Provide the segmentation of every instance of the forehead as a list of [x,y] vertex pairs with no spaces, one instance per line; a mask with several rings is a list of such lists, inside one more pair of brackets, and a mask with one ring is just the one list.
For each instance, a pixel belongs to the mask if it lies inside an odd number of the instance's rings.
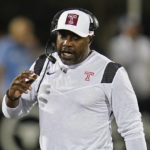
[[59,30],[58,33],[62,35],[68,35],[73,36],[77,36],[81,38],[83,38],[78,35],[68,30]]

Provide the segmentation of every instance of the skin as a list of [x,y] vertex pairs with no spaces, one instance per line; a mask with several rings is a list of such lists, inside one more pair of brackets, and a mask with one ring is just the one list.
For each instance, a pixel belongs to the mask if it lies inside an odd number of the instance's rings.
[[81,37],[77,35],[72,32],[65,30],[60,30],[58,33],[57,40],[56,45],[57,43],[57,51],[59,56],[64,64],[68,65],[72,65],[80,63],[87,58],[91,51],[90,48],[91,41],[93,37],[91,36],[85,37]]
[[31,88],[31,84],[36,80],[37,76],[38,75],[35,75],[33,71],[26,71],[22,73],[15,78],[12,82],[9,89],[8,95],[13,98],[18,98],[18,100],[13,101],[7,98],[9,97],[6,97],[6,102],[7,106],[11,107],[12,108],[16,107],[19,103],[19,98],[17,97],[20,97],[22,93],[28,93],[28,89],[29,90],[33,89]]
[[[91,53],[90,46],[91,42],[93,38],[92,36],[85,37],[81,37],[69,31],[65,30],[58,31],[56,44],[58,54],[63,63],[67,65],[72,65],[80,63],[87,58],[90,53]],[[9,107],[13,108],[18,106],[19,102],[19,97],[20,97],[22,93],[28,93],[28,91],[32,89],[31,86],[32,83],[37,79],[37,75],[35,75],[33,71],[25,71],[16,77],[12,82],[9,89],[8,95],[12,98],[18,98],[18,100],[13,101],[6,97],[6,105]],[[26,81],[27,80],[29,81]]]
[[127,35],[133,39],[135,39],[140,33],[140,26],[136,25],[132,25],[128,27],[122,32]]

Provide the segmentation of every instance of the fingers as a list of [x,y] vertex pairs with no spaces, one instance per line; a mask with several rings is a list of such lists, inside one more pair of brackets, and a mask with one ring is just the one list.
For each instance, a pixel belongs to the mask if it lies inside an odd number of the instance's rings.
[[18,76],[17,75],[17,79],[23,79],[31,77],[34,73],[33,71],[25,71],[22,73]]
[[26,84],[30,84],[30,85],[37,79],[37,75],[31,75],[33,76],[29,76],[28,80],[26,77],[26,82],[25,80]]
[[20,93],[18,94],[17,95],[21,94],[20,95],[23,93],[28,93],[28,89],[29,90],[33,89],[31,88],[31,84],[37,79],[37,75],[35,75],[33,71],[25,71],[19,75],[13,80],[9,90],[11,94],[11,95],[15,95],[17,94],[15,94],[17,90],[17,93]]
[[37,74],[36,76],[33,71],[26,71],[22,73],[15,79],[31,85],[37,78]]

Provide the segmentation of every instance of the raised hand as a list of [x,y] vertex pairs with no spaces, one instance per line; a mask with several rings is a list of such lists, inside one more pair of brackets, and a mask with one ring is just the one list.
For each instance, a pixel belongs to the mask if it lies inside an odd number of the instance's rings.
[[9,97],[13,99],[18,98],[20,97],[22,93],[26,93],[27,95],[28,91],[29,90],[33,89],[31,88],[31,84],[37,79],[37,75],[35,75],[33,71],[25,71],[19,75],[15,78],[14,79],[11,84],[8,92]]

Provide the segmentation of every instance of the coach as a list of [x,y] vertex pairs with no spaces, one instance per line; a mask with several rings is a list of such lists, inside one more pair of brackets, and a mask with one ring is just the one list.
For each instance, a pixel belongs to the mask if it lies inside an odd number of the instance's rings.
[[111,134],[111,122],[114,117],[118,126],[118,130],[122,137],[124,138],[127,150],[147,150],[144,133],[136,96],[124,67],[112,61],[94,50],[90,49],[90,46],[93,39],[95,30],[98,28],[98,22],[95,16],[88,11],[81,9],[68,9],[57,13],[52,22],[51,34],[56,36],[56,44],[51,42],[53,48],[56,47],[49,54],[43,55],[33,64],[29,71],[26,71],[17,76],[12,82],[9,89],[3,99],[3,112],[6,117],[21,117],[27,114],[37,102],[39,106],[40,126],[40,142],[41,150],[113,150],[113,146]]

